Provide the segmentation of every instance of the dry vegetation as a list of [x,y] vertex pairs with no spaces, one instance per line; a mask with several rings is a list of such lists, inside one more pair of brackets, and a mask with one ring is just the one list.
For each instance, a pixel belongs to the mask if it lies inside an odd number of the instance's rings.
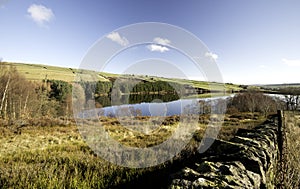
[[[162,169],[165,165],[144,169],[134,169],[124,168],[112,164],[96,156],[83,140],[76,127],[71,125],[51,126],[26,126],[19,128],[17,133],[15,126],[6,126],[0,125],[0,184],[1,188],[97,188],[109,188],[124,184],[136,179],[143,175]],[[166,119],[163,124],[152,133],[154,135],[143,135],[139,133],[134,133],[133,136],[124,138],[123,132],[127,132],[114,118],[103,118],[103,123],[111,133],[111,136],[127,145],[143,147],[155,145],[161,142],[172,134],[179,119],[173,116]],[[236,126],[229,126],[232,120],[227,115],[225,125],[222,129],[219,136],[224,139],[231,138],[238,128],[249,128],[254,122],[249,119],[238,122]],[[204,114],[199,123],[199,128],[190,144],[194,144],[201,139],[204,131],[208,116]],[[148,118],[142,117],[138,118],[142,120]]]
[[123,181],[119,179],[126,179],[132,175],[136,174],[135,170],[130,170],[113,165],[103,160],[95,155],[84,142],[77,131],[77,127],[73,126],[55,126],[51,127],[31,126],[21,128],[21,133],[17,134],[12,132],[11,128],[1,127],[0,154],[0,184],[1,188],[109,188]]

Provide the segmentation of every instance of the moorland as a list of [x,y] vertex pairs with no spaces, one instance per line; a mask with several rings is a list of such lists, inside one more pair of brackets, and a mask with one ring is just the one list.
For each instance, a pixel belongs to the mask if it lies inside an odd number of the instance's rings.
[[[145,177],[155,179],[163,178],[170,172],[174,172],[185,166],[184,162],[188,160],[190,154],[194,154],[202,139],[207,126],[211,121],[223,123],[217,139],[230,140],[241,129],[251,129],[263,123],[279,109],[296,112],[299,107],[299,86],[287,86],[281,91],[282,97],[266,95],[264,92],[278,90],[273,85],[270,90],[266,87],[216,83],[211,84],[207,82],[150,76],[128,75],[123,76],[109,73],[96,73],[98,82],[90,84],[88,80],[79,83],[76,79],[76,74],[88,74],[92,71],[84,71],[71,68],[63,68],[44,65],[9,63],[0,64],[0,160],[0,188],[121,188],[128,183],[145,181]],[[110,100],[113,84],[117,79],[122,85],[132,78],[139,81],[138,85],[121,88],[117,95],[146,95],[150,92],[162,95],[170,93],[177,93],[171,88],[182,87],[186,89],[180,97],[193,98],[197,97],[203,109],[199,113],[197,129],[187,146],[174,159],[159,165],[142,169],[124,167],[116,165],[100,157],[89,147],[80,133],[73,116],[72,89],[76,85],[86,89],[81,94],[87,103],[91,99],[95,99],[95,107],[99,108],[111,105],[98,99]],[[180,120],[180,115],[165,116],[160,127],[152,131],[151,135],[130,130],[123,127],[119,120],[115,117],[100,116],[98,120],[116,141],[128,146],[143,148],[159,144],[171,136],[176,129]],[[299,162],[300,147],[299,142],[300,131],[297,117],[292,116],[286,120],[288,125],[288,141],[291,153],[288,154],[289,173],[294,182],[286,183],[290,186],[299,186],[299,177],[300,173]],[[220,119],[218,114],[201,98],[234,93],[236,94],[226,100],[220,100],[215,106],[227,105],[225,116]],[[140,122],[149,120],[149,116],[138,115],[133,121]],[[190,88],[197,89],[191,93],[187,92]]]

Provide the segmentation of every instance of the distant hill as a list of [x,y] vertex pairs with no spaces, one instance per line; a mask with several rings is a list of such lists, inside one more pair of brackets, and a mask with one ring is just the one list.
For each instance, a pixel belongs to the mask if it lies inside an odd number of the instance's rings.
[[[15,63],[6,62],[2,62],[2,64],[7,64],[16,67],[19,73],[23,74],[28,80],[37,81],[41,81],[45,79],[54,80],[60,80],[68,82],[74,82],[77,73],[83,73],[83,70],[80,70],[72,68],[59,67],[39,64]],[[223,90],[224,84],[220,83],[201,81],[181,79],[166,78],[151,76],[135,75],[134,77],[141,80],[150,82],[157,81],[161,81],[174,82],[182,84],[190,85],[196,88],[209,89],[213,86],[215,88],[212,90]],[[99,78],[99,81],[107,81],[114,80],[121,77],[126,78],[126,75],[121,75],[101,72],[96,74]],[[229,83],[225,85],[227,91],[237,91],[242,90],[241,86]],[[84,71],[88,74],[88,73],[93,71]]]
[[282,84],[273,84],[261,85],[257,85],[264,88],[268,88],[277,89],[289,87],[300,87],[300,83],[286,83]]

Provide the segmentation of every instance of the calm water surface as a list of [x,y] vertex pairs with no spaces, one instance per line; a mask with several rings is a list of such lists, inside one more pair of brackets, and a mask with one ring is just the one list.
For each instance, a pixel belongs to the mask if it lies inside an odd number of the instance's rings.
[[154,99],[150,102],[144,102],[132,104],[128,104],[114,105],[102,108],[97,109],[96,111],[98,115],[111,116],[131,116],[129,115],[135,116],[139,115],[144,116],[164,116],[181,115],[184,113],[189,112],[198,113],[200,106],[199,101],[204,101],[208,103],[212,106],[220,99],[226,99],[230,96],[219,96],[221,97],[202,98],[184,99],[180,99],[167,102],[163,102],[163,101],[158,99]]

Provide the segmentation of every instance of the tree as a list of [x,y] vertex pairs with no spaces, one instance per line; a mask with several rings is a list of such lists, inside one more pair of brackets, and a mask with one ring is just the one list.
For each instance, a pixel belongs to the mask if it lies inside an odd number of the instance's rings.
[[70,116],[71,105],[72,93],[72,85],[67,82],[59,80],[48,80],[47,83],[49,83],[50,87],[49,96],[49,100],[56,100],[59,105],[56,111],[56,114],[59,116]]

